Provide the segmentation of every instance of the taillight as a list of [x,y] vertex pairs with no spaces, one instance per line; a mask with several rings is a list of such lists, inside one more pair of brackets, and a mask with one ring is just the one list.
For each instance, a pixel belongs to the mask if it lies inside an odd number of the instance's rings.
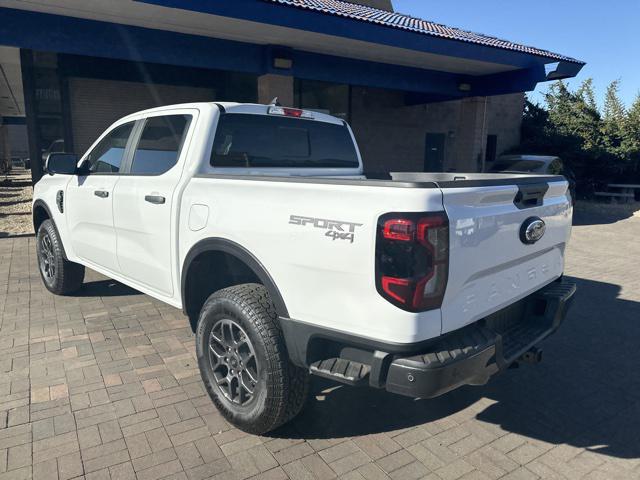
[[378,223],[376,250],[376,285],[380,294],[389,301],[402,309],[415,312],[435,309],[441,306],[447,284],[449,252],[449,231],[448,218],[444,212],[436,213],[391,213],[381,216]]

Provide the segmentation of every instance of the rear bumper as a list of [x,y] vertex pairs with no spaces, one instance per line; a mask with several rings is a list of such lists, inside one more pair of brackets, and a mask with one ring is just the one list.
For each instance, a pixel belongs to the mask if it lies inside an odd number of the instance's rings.
[[524,354],[554,332],[562,322],[576,290],[575,284],[567,282],[554,282],[514,305],[481,321],[442,337],[439,341],[423,351],[409,356],[393,356],[384,383],[386,390],[398,394],[419,398],[432,398],[464,385],[483,385],[492,375],[504,370]]

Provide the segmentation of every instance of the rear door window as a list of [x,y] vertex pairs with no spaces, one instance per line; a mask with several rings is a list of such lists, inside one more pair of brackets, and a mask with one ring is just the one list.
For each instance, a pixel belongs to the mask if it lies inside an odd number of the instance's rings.
[[187,115],[169,115],[165,116],[151,117],[146,120],[135,151],[131,166],[130,173],[145,175],[159,175],[168,171],[177,163],[191,117]]
[[228,113],[220,116],[211,157],[211,165],[215,167],[277,167],[300,168],[357,168],[359,164],[356,149],[348,128],[344,125],[304,119],[279,117],[265,115]]

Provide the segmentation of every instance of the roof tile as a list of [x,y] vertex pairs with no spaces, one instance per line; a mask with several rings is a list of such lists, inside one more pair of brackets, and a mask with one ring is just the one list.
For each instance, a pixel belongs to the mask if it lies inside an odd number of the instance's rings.
[[387,27],[396,28],[432,36],[482,45],[540,56],[558,61],[565,61],[582,64],[583,62],[570,57],[537,48],[516,43],[495,37],[447,26],[396,12],[389,12],[371,7],[339,0],[263,0],[269,2],[335,15],[365,22],[373,23]]

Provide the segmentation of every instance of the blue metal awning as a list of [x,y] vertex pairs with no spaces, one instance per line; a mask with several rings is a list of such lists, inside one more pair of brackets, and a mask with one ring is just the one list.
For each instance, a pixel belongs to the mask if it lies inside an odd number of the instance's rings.
[[[575,76],[585,64],[569,57],[487,36],[448,27],[396,13],[383,11],[338,0],[134,0],[135,5],[151,18],[171,18],[173,24],[187,31],[191,20],[198,23],[198,34],[138,26],[133,19],[127,24],[24,10],[0,8],[0,44],[46,51],[261,74],[274,73],[301,78],[401,90],[413,93],[417,101],[435,101],[473,96],[494,95],[533,90],[538,82]],[[286,67],[274,60],[284,58]]]
[[571,57],[489,36],[442,25],[395,12],[390,12],[339,0],[176,0],[134,0],[141,2],[178,9],[229,17],[265,24],[366,42],[439,55],[491,62],[522,68],[554,62],[573,64],[576,74],[585,63]]

